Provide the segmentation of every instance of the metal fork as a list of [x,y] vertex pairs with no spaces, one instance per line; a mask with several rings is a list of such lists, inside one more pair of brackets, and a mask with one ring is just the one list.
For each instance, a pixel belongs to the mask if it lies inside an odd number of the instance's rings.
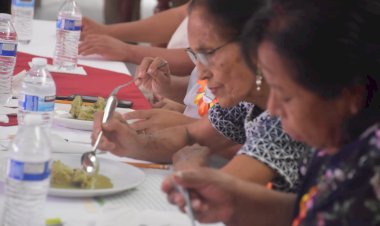
[[[109,96],[115,96],[121,88],[125,87],[138,80],[138,78],[137,77],[133,78],[133,79],[129,81],[124,84],[122,84],[113,89]],[[169,63],[166,61],[162,61],[160,65],[156,68],[159,69],[160,69],[167,65]]]
[[137,78],[135,78],[125,83],[120,85],[113,89],[109,96],[114,96],[118,93],[120,89],[127,86],[131,84],[137,80]]

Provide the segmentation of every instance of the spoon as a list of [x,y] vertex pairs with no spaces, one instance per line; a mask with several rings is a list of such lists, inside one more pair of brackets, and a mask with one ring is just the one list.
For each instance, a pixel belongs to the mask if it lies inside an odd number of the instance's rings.
[[192,226],[196,226],[193,210],[192,209],[190,196],[189,191],[181,186],[182,185],[175,184],[175,187],[177,191],[181,193],[185,200],[185,205],[186,205],[185,209],[186,213],[188,216],[190,220]]
[[[99,164],[96,157],[96,151],[101,139],[103,133],[102,129],[99,133],[91,151],[83,153],[81,157],[81,161],[82,169],[89,175],[93,175],[98,173],[99,169]],[[135,77],[135,78],[129,81],[124,84],[120,85],[113,89],[108,98],[106,104],[104,111],[104,114],[102,119],[102,123],[106,123],[108,120],[112,115],[117,106],[118,102],[116,95],[120,89],[129,85],[137,81],[138,77]],[[158,67],[159,70],[169,63],[167,61],[163,61]]]
[[[81,162],[82,168],[87,174],[92,175],[97,174],[97,173],[99,169],[99,165],[98,161],[96,157],[96,151],[99,144],[103,133],[102,129],[99,133],[91,151],[83,153],[81,157]],[[111,95],[107,100],[102,121],[102,123],[106,123],[108,120],[112,115],[117,105],[117,98],[113,95]]]

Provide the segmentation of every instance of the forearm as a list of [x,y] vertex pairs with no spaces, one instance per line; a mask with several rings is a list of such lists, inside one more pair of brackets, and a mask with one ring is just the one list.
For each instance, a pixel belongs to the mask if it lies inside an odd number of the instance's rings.
[[168,89],[164,90],[165,91],[159,95],[161,95],[165,97],[175,101],[179,103],[183,103],[183,100],[185,96],[187,91],[187,87],[189,82],[189,76],[184,77],[172,76],[171,77],[170,87]]
[[129,52],[127,55],[130,55],[129,59],[124,60],[133,63],[140,64],[142,60],[146,57],[159,57],[166,60],[170,64],[171,74],[181,76],[186,76],[190,74],[194,67],[194,65],[186,53],[184,49],[169,49],[157,47],[152,47],[137,45],[130,45]]
[[233,180],[235,181],[225,185],[229,187],[234,195],[234,206],[235,211],[234,218],[229,222],[224,222],[229,226],[250,226],[254,225],[267,226],[287,226],[291,225],[291,217],[293,212],[296,195],[294,194],[279,192],[268,189],[260,185],[239,180]]
[[141,146],[140,150],[136,151],[137,156],[129,156],[132,157],[136,157],[136,158],[154,162],[167,163],[171,163],[173,154],[180,149],[185,146],[191,144],[191,140],[187,131],[186,126],[178,126],[165,129],[149,134],[145,135],[141,134],[139,139],[142,140]]
[[187,14],[187,3],[186,5],[171,9],[165,11],[154,15],[145,19],[133,22],[125,23],[120,23],[107,26],[107,34],[124,41],[129,42],[138,42],[161,43],[167,43],[170,39],[172,35],[180,24]]
[[276,174],[272,169],[262,162],[254,158],[247,155],[237,155],[224,166],[221,170],[226,173],[246,181],[253,182],[258,184],[265,185],[272,181]]
[[224,150],[231,147],[232,146],[236,144],[219,133],[211,124],[208,119],[208,116],[203,116],[201,119],[194,123],[188,125],[189,132],[192,136],[191,137],[194,141],[194,143],[197,143],[203,146],[207,146],[211,151],[214,154],[218,154]]

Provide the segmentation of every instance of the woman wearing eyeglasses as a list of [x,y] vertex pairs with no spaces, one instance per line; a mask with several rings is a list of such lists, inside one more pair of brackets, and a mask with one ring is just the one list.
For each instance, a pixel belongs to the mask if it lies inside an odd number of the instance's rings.
[[183,208],[183,198],[174,192],[173,181],[189,189],[192,193],[192,208],[197,219],[202,222],[224,221],[226,225],[243,226],[259,225],[264,226],[380,226],[380,34],[373,32],[373,28],[377,27],[380,20],[380,5],[378,1],[368,0],[276,0],[276,4],[258,13],[248,25],[242,39],[242,49],[250,66],[255,70],[260,69],[271,90],[267,107],[272,114],[280,116],[283,128],[293,137],[319,149],[313,156],[302,185],[296,195],[272,191],[263,188],[252,183],[247,183],[215,170],[205,169],[180,172],[174,177],[168,178],[163,185],[164,191],[170,194],[168,199]]
[[93,137],[97,135],[101,127],[105,135],[99,149],[108,150],[114,154],[156,162],[170,162],[174,153],[188,145],[197,143],[206,147],[196,145],[188,147],[193,153],[197,153],[209,150],[213,153],[221,153],[229,147],[238,144],[242,145],[238,153],[222,170],[238,177],[265,185],[271,181],[274,189],[285,191],[295,191],[300,180],[298,172],[299,163],[308,150],[303,144],[294,141],[286,134],[282,130],[279,119],[270,116],[265,110],[269,90],[260,75],[252,74],[242,58],[239,45],[237,41],[243,29],[245,22],[267,1],[261,0],[250,1],[242,0],[235,1],[225,0],[193,0],[190,5],[188,30],[190,46],[189,52],[196,65],[199,79],[207,79],[209,88],[218,99],[218,103],[209,112],[209,119],[203,118],[191,124],[170,128],[146,135],[137,133],[129,126],[120,120],[120,116],[114,116],[108,124],[100,125],[100,116],[96,118]]

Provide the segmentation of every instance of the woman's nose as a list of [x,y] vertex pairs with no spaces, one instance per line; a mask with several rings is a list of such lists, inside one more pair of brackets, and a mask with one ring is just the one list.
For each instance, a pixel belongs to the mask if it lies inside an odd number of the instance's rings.
[[208,68],[203,65],[202,63],[198,62],[196,64],[196,69],[199,81],[200,80],[206,80],[210,78],[211,77],[211,73],[208,69]]

